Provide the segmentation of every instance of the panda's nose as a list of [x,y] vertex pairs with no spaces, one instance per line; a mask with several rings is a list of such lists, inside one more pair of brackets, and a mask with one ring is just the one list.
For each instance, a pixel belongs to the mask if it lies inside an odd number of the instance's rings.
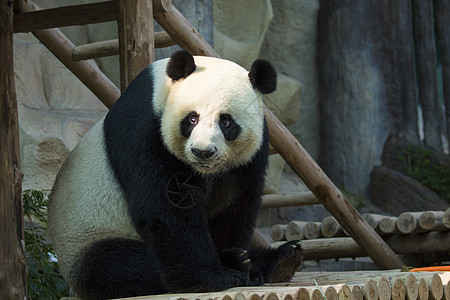
[[216,150],[215,148],[213,149],[208,149],[204,150],[196,148],[191,148],[192,153],[197,157],[201,159],[206,159],[210,158],[215,154]]

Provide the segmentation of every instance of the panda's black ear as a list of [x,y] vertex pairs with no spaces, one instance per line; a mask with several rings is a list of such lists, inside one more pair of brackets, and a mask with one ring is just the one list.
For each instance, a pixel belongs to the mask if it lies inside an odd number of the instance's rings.
[[277,86],[277,75],[275,70],[273,66],[266,60],[258,59],[252,65],[250,71],[248,75],[249,79],[252,84],[254,89],[257,90],[263,94],[269,94],[275,91]]
[[196,67],[193,56],[188,52],[184,50],[181,50],[176,52],[171,56],[166,68],[166,73],[172,80],[176,81],[187,77],[195,71]]

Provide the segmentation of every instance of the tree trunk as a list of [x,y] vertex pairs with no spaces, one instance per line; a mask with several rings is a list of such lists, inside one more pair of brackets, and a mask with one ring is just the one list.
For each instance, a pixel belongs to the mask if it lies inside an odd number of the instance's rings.
[[22,176],[20,169],[20,159],[18,115],[14,81],[13,54],[13,20],[12,1],[0,1],[0,114],[0,241],[0,299],[25,299],[27,294],[26,279],[25,244],[24,244],[23,221],[21,190]]
[[424,144],[439,151],[443,150],[442,146],[440,124],[440,115],[438,102],[437,83],[437,67],[435,43],[434,32],[434,27],[433,6],[431,0],[412,0],[413,8],[414,34],[418,75],[417,83],[419,88],[419,98],[422,110],[424,129]]
[[319,15],[318,28],[318,60],[321,114],[321,150],[320,161],[325,171],[337,185],[359,194],[368,195],[369,175],[374,165],[379,164],[384,142],[389,134],[402,136],[413,142],[418,141],[416,108],[417,98],[415,83],[412,30],[410,5],[408,1],[369,0],[329,1],[322,0]]
[[434,10],[436,18],[436,25],[439,49],[440,54],[440,58],[442,69],[442,76],[443,88],[444,100],[446,113],[447,133],[447,137],[450,141],[450,1],[446,0],[434,0]]

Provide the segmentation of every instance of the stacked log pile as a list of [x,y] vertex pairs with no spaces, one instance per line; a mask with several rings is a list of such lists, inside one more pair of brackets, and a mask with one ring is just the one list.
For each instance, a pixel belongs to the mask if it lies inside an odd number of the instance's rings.
[[407,272],[391,271],[368,271],[346,272],[297,272],[291,282],[286,283],[268,284],[261,287],[238,287],[219,292],[209,293],[177,294],[160,295],[137,298],[143,300],[150,300],[155,299],[164,300],[168,299],[175,300],[204,299],[213,300],[258,300],[262,299],[275,300],[323,300],[324,296],[328,300],[450,300],[450,290],[449,286],[450,272],[423,272],[405,273]]
[[[380,234],[390,247],[398,254],[421,254],[431,252],[450,254],[450,207],[443,211],[405,212],[396,217],[371,214],[363,214],[364,218],[375,231]],[[366,252],[345,232],[335,218],[330,216],[325,218],[320,222],[312,222],[292,221],[287,224],[276,224],[271,227],[271,238],[276,241],[302,240],[306,260],[316,260],[332,258],[354,257],[367,256]],[[279,244],[274,242],[274,246]]]

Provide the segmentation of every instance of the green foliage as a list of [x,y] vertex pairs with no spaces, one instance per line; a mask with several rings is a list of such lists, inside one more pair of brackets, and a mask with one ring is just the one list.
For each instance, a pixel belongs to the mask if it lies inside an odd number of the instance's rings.
[[69,289],[60,272],[58,263],[52,260],[55,256],[54,250],[52,246],[45,237],[45,230],[47,226],[47,214],[48,198],[42,191],[30,190],[23,191],[23,203],[25,223],[25,239],[27,255],[28,273],[28,295],[29,299],[58,299],[65,296],[69,296]]
[[410,146],[405,148],[400,158],[407,166],[407,175],[411,176],[438,194],[443,199],[450,203],[450,168],[441,164],[435,159],[433,157],[431,151],[413,146]]

